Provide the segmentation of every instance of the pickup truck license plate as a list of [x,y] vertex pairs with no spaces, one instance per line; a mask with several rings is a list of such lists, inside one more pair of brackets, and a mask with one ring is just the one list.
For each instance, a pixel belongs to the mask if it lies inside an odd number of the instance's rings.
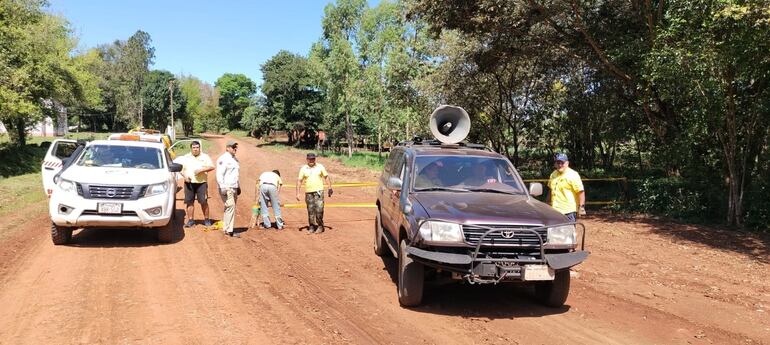
[[528,281],[543,281],[554,280],[555,276],[555,271],[546,265],[524,265],[523,274],[523,280]]
[[122,203],[98,203],[98,213],[105,214],[120,214],[122,211]]

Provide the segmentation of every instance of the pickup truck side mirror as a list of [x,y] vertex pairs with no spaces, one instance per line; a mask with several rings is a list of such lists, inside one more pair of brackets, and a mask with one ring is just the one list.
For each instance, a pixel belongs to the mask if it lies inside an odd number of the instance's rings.
[[178,172],[182,171],[183,166],[180,164],[176,163],[172,163],[170,164],[169,165],[169,171],[172,172]]
[[399,192],[402,188],[402,181],[400,178],[396,177],[391,177],[387,180],[386,184],[386,188],[387,188],[391,190],[399,190]]
[[530,184],[529,189],[529,194],[533,196],[539,196],[543,194],[543,188],[542,184],[537,182],[534,182]]

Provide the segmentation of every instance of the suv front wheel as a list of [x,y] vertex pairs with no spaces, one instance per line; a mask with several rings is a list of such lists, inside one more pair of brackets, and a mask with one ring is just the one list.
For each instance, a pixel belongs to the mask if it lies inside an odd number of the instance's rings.
[[556,272],[554,281],[542,282],[535,286],[535,293],[538,300],[543,304],[550,307],[560,307],[564,305],[568,296],[570,287],[570,269],[564,269]]
[[398,293],[399,303],[403,306],[408,307],[417,306],[421,303],[423,295],[423,290],[425,278],[424,273],[424,266],[420,263],[415,261],[409,257],[406,250],[407,246],[406,240],[402,239],[399,246],[398,265]]
[[374,232],[374,241],[373,246],[375,254],[382,257],[389,256],[390,249],[388,249],[383,241],[385,240],[383,237],[383,229],[381,221],[381,215],[379,210],[378,210],[375,221]]

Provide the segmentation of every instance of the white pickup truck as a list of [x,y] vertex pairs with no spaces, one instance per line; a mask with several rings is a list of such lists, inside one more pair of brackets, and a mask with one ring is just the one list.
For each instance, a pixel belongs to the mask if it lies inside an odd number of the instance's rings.
[[[73,230],[79,228],[133,228],[137,227],[158,228],[158,239],[162,242],[171,242],[174,236],[173,219],[175,211],[176,175],[183,167],[179,164],[173,163],[165,144],[156,136],[123,135],[106,140],[89,141],[82,150],[69,157],[71,164],[59,174],[63,162],[54,160],[58,142],[53,143],[43,164],[44,187],[50,196],[49,211],[52,222],[51,235],[55,245],[70,243]],[[51,170],[46,169],[46,162],[60,163]]]

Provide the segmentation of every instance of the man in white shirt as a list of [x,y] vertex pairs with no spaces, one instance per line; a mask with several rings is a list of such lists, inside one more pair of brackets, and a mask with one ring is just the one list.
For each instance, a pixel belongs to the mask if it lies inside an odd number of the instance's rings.
[[214,166],[210,157],[206,154],[201,152],[201,144],[197,141],[193,141],[190,146],[191,152],[179,159],[183,165],[183,169],[181,173],[184,179],[184,190],[186,209],[187,221],[184,226],[189,227],[194,226],[194,200],[197,198],[204,215],[204,225],[208,227],[212,225],[209,209],[207,202],[207,192],[208,188],[207,181],[207,172],[214,170]]
[[240,235],[234,232],[235,213],[237,197],[240,193],[239,180],[239,163],[235,156],[237,149],[237,142],[231,140],[226,143],[226,152],[219,157],[217,161],[216,172],[217,181],[219,188],[220,195],[224,202],[223,230],[226,235],[233,237],[240,237]]
[[258,180],[259,188],[259,199],[263,224],[263,228],[271,228],[272,226],[269,216],[269,210],[267,204],[268,200],[271,202],[274,212],[274,217],[276,221],[277,228],[280,230],[285,226],[281,216],[280,201],[279,193],[283,184],[281,179],[279,170],[272,170],[274,171],[265,172],[260,175]]

